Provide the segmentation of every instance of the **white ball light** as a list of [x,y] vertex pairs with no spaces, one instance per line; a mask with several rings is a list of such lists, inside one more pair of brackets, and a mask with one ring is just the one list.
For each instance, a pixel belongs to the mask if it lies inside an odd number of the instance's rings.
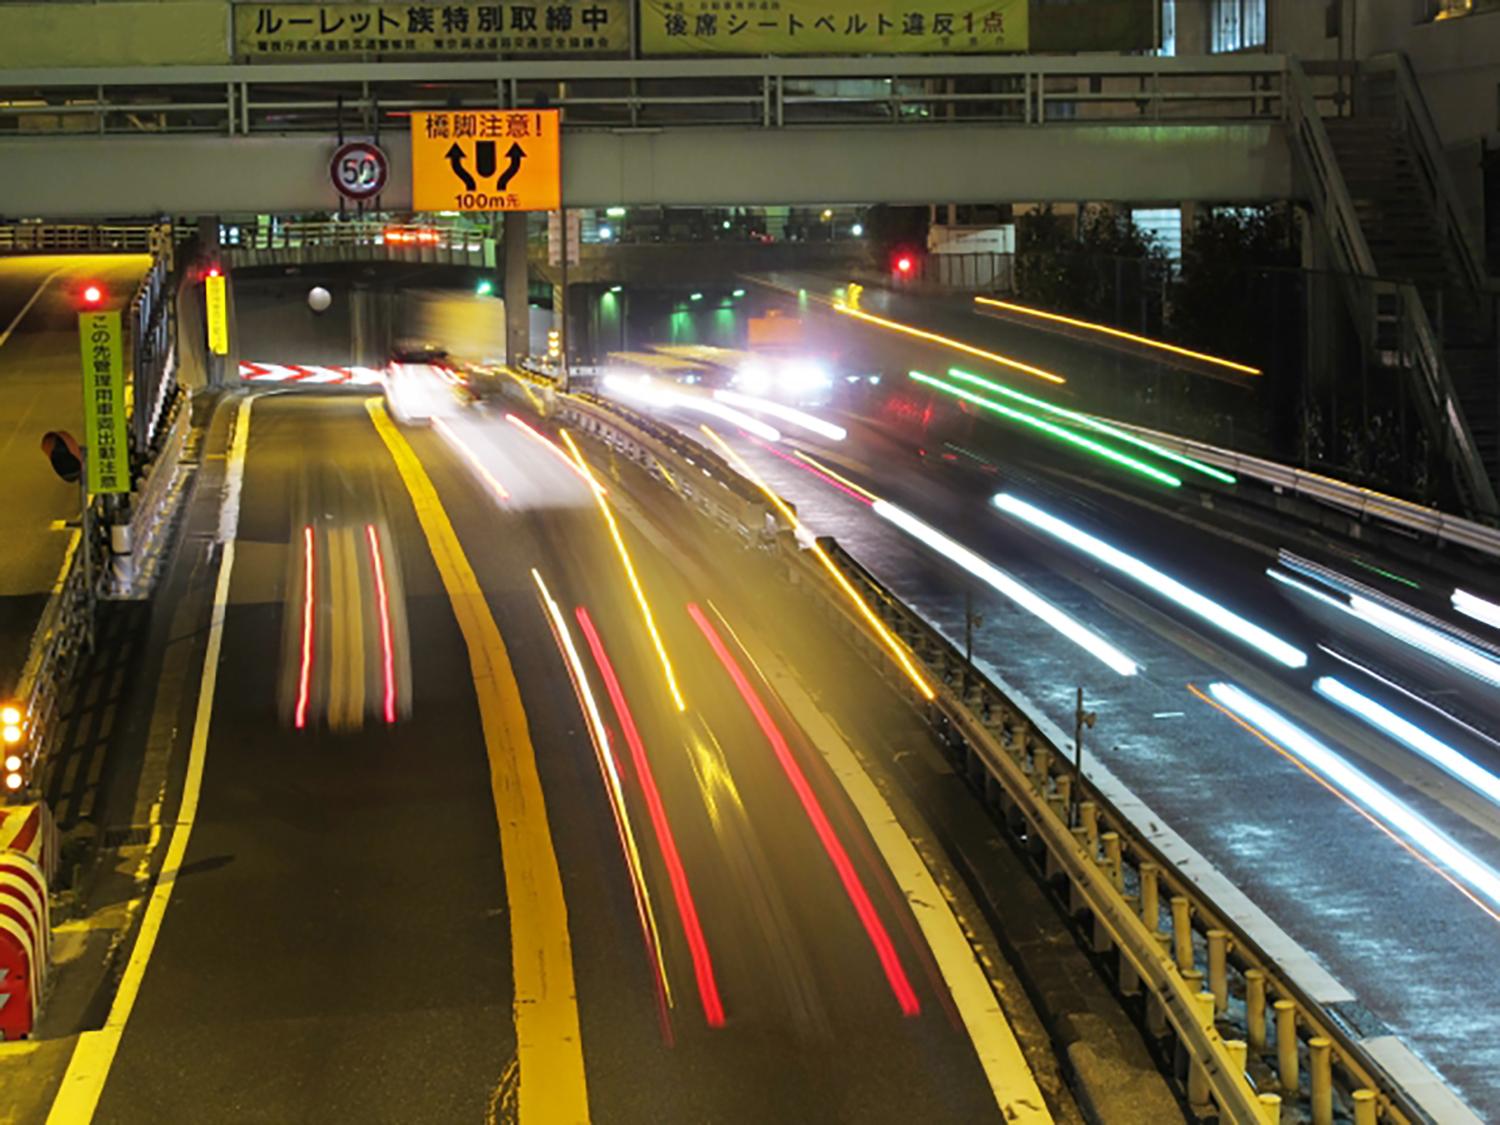
[[313,288],[308,292],[307,301],[310,308],[317,313],[322,313],[330,307],[332,302],[332,297],[329,291],[323,287],[319,286]]

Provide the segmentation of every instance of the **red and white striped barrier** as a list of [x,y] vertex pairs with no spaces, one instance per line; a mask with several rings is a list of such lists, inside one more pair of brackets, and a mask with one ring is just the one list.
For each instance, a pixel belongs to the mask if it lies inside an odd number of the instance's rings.
[[260,383],[331,385],[377,385],[385,379],[384,372],[370,367],[356,366],[294,365],[266,363],[240,362],[239,373],[242,380]]
[[0,1037],[7,1041],[24,1037],[33,1031],[45,991],[51,960],[51,931],[46,872],[56,863],[56,830],[44,803],[0,809]]

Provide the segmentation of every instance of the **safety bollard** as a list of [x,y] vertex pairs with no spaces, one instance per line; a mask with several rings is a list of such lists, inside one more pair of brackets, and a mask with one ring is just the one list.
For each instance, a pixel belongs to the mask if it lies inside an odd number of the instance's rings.
[[1080,821],[1087,833],[1089,852],[1090,859],[1097,855],[1099,843],[1098,810],[1097,805],[1094,801],[1086,800],[1079,803],[1079,815]]
[[1376,1092],[1368,1089],[1359,1089],[1352,1093],[1354,1125],[1376,1125],[1378,1104]]
[[1110,831],[1105,833],[1100,837],[1104,848],[1105,862],[1113,886],[1117,892],[1124,893],[1122,847],[1119,832]]
[[1139,869],[1140,881],[1141,916],[1144,923],[1153,934],[1160,932],[1159,886],[1158,881],[1159,865],[1152,861],[1142,862]]
[[1185,896],[1175,895],[1170,900],[1175,961],[1179,970],[1184,972],[1192,967],[1194,962],[1189,900]]
[[1257,969],[1250,969],[1245,972],[1247,1027],[1247,1037],[1250,1048],[1258,1053],[1263,1052],[1266,1045],[1266,985],[1264,971]]
[[1071,792],[1073,781],[1071,775],[1064,774],[1055,779],[1055,794],[1064,809],[1070,808],[1072,796]]
[[1221,1014],[1227,1011],[1228,989],[1227,970],[1228,932],[1217,929],[1207,931],[1208,976],[1210,992],[1214,995],[1216,1012]]
[[1258,1094],[1258,1099],[1261,1109],[1263,1125],[1279,1125],[1281,1118],[1281,1097],[1274,1093],[1266,1093]]
[[1298,1049],[1296,1030],[1296,1008],[1293,1001],[1282,999],[1274,1002],[1276,1029],[1279,1084],[1285,1093],[1296,1093],[1300,1087]]
[[1309,1040],[1309,1061],[1311,1092],[1312,1125],[1332,1125],[1333,1117],[1331,1052],[1332,1044],[1330,1039],[1319,1036]]

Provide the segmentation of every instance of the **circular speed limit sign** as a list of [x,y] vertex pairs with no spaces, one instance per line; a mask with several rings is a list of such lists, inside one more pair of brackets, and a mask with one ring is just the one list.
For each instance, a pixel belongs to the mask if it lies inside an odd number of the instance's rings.
[[377,195],[385,188],[388,177],[388,160],[382,149],[373,143],[356,141],[343,144],[334,153],[330,167],[331,180],[342,196],[355,200],[367,200]]

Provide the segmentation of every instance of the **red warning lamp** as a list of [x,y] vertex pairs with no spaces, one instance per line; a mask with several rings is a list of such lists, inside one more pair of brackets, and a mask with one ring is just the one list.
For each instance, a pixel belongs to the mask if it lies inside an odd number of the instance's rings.
[[81,295],[84,305],[95,308],[103,302],[105,295],[103,288],[98,283],[89,283],[81,290]]
[[902,255],[897,259],[895,264],[898,272],[903,275],[909,275],[912,269],[913,265],[912,259],[906,255]]
[[222,271],[219,265],[212,265],[207,268],[206,275],[208,277],[218,277],[222,275]]

